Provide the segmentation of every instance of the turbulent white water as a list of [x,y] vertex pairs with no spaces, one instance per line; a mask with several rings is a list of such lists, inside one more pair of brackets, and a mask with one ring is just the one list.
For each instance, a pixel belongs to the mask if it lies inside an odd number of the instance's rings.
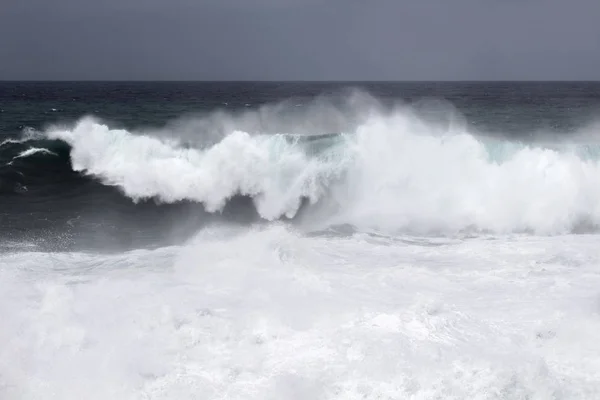
[[[583,155],[581,145],[523,145],[472,133],[454,119],[435,124],[406,109],[387,110],[357,106],[350,114],[316,107],[297,117],[282,118],[270,109],[233,116],[218,113],[159,131],[130,132],[87,118],[72,126],[49,129],[44,135],[69,143],[73,168],[116,187],[133,200],[152,197],[168,203],[186,200],[203,203],[210,212],[218,212],[236,194],[250,195],[259,214],[270,223],[235,228],[217,224],[202,228],[190,241],[176,246],[109,254],[87,252],[43,253],[12,241],[0,258],[0,399],[246,399],[373,399],[600,399],[600,248],[597,234],[572,234],[600,223],[600,160],[590,151]],[[214,128],[204,141],[193,137],[194,126],[201,132]],[[283,216],[296,218],[291,222],[273,221]],[[314,203],[301,209],[302,198]]]
[[261,229],[204,231],[186,246],[134,251],[118,255],[18,253],[0,256],[0,397],[10,399],[402,399],[592,399],[600,396],[599,291],[600,280],[598,236],[521,237],[490,239],[428,241],[406,237],[402,239],[359,234],[343,238],[307,237],[277,224]]
[[558,234],[600,224],[600,158],[583,157],[575,148],[552,149],[547,147],[518,145],[471,134],[459,125],[435,125],[424,121],[405,109],[386,113],[373,111],[358,118],[336,137],[310,141],[304,137],[245,131],[232,126],[221,139],[207,146],[183,146],[180,142],[155,135],[116,130],[90,119],[83,120],[71,129],[53,129],[46,134],[51,138],[64,140],[72,146],[71,158],[74,169],[97,177],[107,184],[116,185],[131,199],[155,198],[166,203],[187,200],[203,203],[209,211],[219,211],[230,198],[238,194],[253,196],[259,214],[267,220],[295,216],[303,198],[317,204],[306,218],[326,226],[333,224],[350,224],[359,228],[424,234],[457,232],[471,230],[502,233],[531,231],[542,234]]

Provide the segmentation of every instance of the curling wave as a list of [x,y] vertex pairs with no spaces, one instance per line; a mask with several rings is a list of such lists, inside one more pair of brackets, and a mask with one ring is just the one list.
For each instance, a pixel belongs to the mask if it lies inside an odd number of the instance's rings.
[[465,231],[560,233],[600,225],[600,163],[588,146],[556,146],[552,148],[514,143],[472,134],[460,127],[442,131],[405,110],[391,113],[369,113],[350,130],[336,134],[315,136],[250,133],[236,128],[208,147],[185,146],[180,140],[114,129],[91,119],[83,119],[70,129],[53,129],[47,132],[47,138],[68,142],[73,170],[101,179],[104,184],[117,186],[127,196],[135,200],[150,198],[167,203],[190,201],[202,203],[209,212],[219,211],[234,195],[252,196],[257,212],[266,220],[296,216],[303,201],[308,200],[312,205],[302,219],[319,225],[350,224],[358,228],[421,233],[444,233]]

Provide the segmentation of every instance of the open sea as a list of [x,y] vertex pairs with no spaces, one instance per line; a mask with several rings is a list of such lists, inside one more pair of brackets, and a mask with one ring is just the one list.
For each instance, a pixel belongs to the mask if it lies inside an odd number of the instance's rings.
[[116,399],[270,399],[274,400],[359,399],[514,399],[600,399],[600,83],[576,82],[313,83],[307,82],[0,82],[0,399]]

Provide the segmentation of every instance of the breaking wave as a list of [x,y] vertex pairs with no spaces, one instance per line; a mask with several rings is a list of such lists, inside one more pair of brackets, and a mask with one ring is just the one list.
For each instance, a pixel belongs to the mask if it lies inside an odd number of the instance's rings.
[[[502,233],[512,232],[559,233],[600,226],[600,164],[597,145],[571,142],[521,143],[487,135],[471,133],[458,117],[435,123],[408,107],[383,108],[372,104],[360,107],[355,104],[342,112],[339,108],[324,109],[322,105],[284,119],[272,109],[250,111],[237,116],[216,112],[197,120],[187,120],[184,130],[131,132],[123,129],[111,129],[108,124],[86,117],[70,127],[55,127],[45,132],[45,140],[66,142],[70,147],[70,162],[73,170],[115,187],[134,201],[151,198],[161,203],[192,202],[202,203],[208,212],[219,212],[234,196],[250,196],[257,211],[263,219],[293,218],[320,228],[336,225],[350,225],[357,228],[394,232],[404,231],[422,234],[479,231]],[[19,150],[19,155],[57,156],[56,150],[36,147]],[[201,133],[211,131],[213,135],[193,136],[195,125]]]

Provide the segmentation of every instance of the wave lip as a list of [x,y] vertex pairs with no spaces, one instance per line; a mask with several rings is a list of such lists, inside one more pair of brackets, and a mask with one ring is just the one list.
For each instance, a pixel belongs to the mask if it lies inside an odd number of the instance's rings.
[[316,202],[327,183],[328,176],[334,168],[326,162],[309,158],[298,143],[291,143],[281,135],[260,135],[254,136],[242,131],[234,131],[209,149],[184,148],[175,141],[140,135],[134,135],[124,130],[111,130],[106,126],[87,119],[77,124],[73,130],[53,131],[48,134],[49,138],[64,140],[72,146],[71,159],[73,169],[97,177],[105,184],[117,186],[128,196],[135,200],[153,198],[169,203],[187,200],[203,203],[209,212],[219,211],[231,197],[241,195],[253,197],[257,208],[263,219],[274,219],[284,215],[293,216],[300,206],[303,197]]

